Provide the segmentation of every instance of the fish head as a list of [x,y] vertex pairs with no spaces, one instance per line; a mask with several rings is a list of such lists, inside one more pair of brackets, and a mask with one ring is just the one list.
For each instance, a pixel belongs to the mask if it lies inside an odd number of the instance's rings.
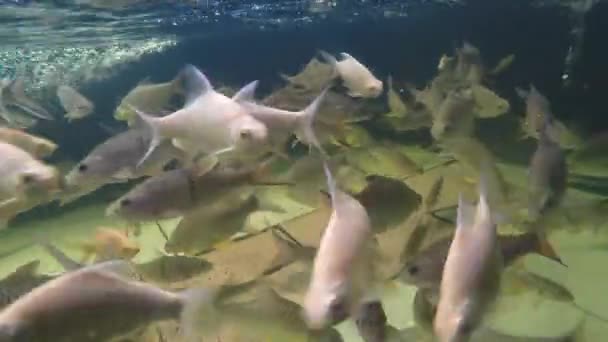
[[316,331],[338,324],[349,317],[351,305],[344,284],[340,284],[333,289],[329,288],[317,286],[313,285],[309,291],[308,291],[304,300],[304,311],[303,309],[304,318],[309,328]]
[[256,151],[267,147],[269,140],[268,128],[262,123],[249,116],[244,116],[234,124],[231,134],[232,143],[238,151]]
[[54,167],[38,163],[37,163],[21,171],[18,176],[18,189],[23,192],[29,195],[47,194],[56,193],[62,189],[63,185],[62,179],[59,174],[58,170]]
[[374,78],[370,80],[369,80],[366,85],[365,90],[367,97],[371,98],[375,98],[381,95],[383,91],[383,82],[375,78]]
[[131,192],[110,204],[106,210],[106,216],[110,216],[119,217],[128,220],[135,220],[158,219],[172,217],[170,213],[165,210],[166,205],[166,200],[155,196],[148,196],[143,192]]
[[434,323],[434,331],[439,341],[446,342],[462,342],[469,341],[470,337],[474,330],[474,325],[466,319],[466,316],[462,315],[458,312],[454,311],[444,312],[438,309]]
[[120,249],[120,255],[125,259],[129,260],[133,258],[140,252],[140,248],[139,247],[136,243],[133,242],[122,245]]
[[404,283],[415,286],[422,289],[434,289],[439,287],[441,280],[443,269],[443,264],[439,262],[440,255],[435,256],[427,255],[421,254],[423,255],[416,256],[405,262],[405,264],[399,275],[399,279]]
[[103,184],[109,182],[109,177],[106,176],[106,170],[108,167],[109,162],[98,156],[91,156],[84,159],[68,172],[65,178],[66,186],[74,188],[100,183]]

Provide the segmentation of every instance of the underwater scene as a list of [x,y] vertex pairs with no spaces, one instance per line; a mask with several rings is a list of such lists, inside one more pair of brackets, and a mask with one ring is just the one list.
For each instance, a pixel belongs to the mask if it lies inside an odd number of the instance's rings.
[[608,119],[606,115],[608,2],[599,0],[163,0],[0,0],[0,342],[288,342],[295,341],[398,342],[513,342],[608,341]]

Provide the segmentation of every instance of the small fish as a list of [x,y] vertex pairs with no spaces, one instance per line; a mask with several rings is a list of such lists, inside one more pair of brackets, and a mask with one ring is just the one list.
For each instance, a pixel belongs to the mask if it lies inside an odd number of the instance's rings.
[[4,224],[17,215],[27,201],[36,198],[43,198],[60,190],[61,185],[60,178],[57,171],[54,167],[47,165],[36,159],[27,152],[11,144],[0,142],[0,220]]
[[395,117],[405,117],[409,111],[408,108],[401,98],[398,92],[394,89],[392,76],[388,75],[387,84],[388,89],[387,92],[387,100],[390,113],[385,115]]
[[372,229],[370,219],[364,207],[354,198],[338,189],[328,168],[324,165],[333,208],[331,216],[321,239],[319,248],[314,260],[311,280],[304,299],[304,315],[308,326],[313,330],[318,330],[342,321],[355,313],[359,308],[363,300],[364,296],[368,295],[372,284],[371,261],[370,253],[372,249]]
[[553,280],[533,272],[523,270],[514,273],[515,281],[516,282],[522,283],[526,290],[536,292],[541,296],[548,299],[560,302],[564,302],[569,304],[586,315],[593,317],[605,323],[608,322],[608,318],[602,317],[586,308],[582,307],[576,303],[576,299],[573,293],[565,286]]
[[[195,323],[201,311],[212,302],[213,291],[206,289],[193,289],[178,293],[168,292],[148,284],[126,280],[118,276],[91,268],[84,268],[63,275],[44,284],[11,304],[0,313],[0,340],[9,342],[14,341],[54,341],[96,341],[105,340],[124,335],[154,322],[162,320],[181,320],[182,331],[187,338],[192,338],[195,334]],[[70,324],[66,324],[66,317],[70,318]]]
[[548,128],[551,123],[551,117],[550,113],[546,113],[544,117],[545,122],[541,130],[537,148],[532,157],[530,162],[528,178],[528,215],[533,221],[548,210],[554,209],[560,205],[566,191],[568,170],[566,161],[563,153],[560,147],[547,133]]
[[285,80],[289,82],[291,86],[301,91],[319,92],[330,84],[334,76],[332,66],[320,61],[314,56],[299,73],[293,76],[289,76],[281,74],[280,76]]
[[448,252],[441,280],[438,306],[433,326],[436,337],[442,342],[452,342],[467,341],[483,320],[486,313],[490,311],[499,291],[503,264],[499,241],[497,237],[496,225],[493,221],[487,199],[485,180],[482,173],[479,189],[480,193],[476,211],[460,197],[459,202],[456,231]]
[[45,120],[54,120],[54,117],[50,113],[37,103],[26,95],[23,79],[19,78],[15,78],[5,89],[6,93],[3,94],[3,103],[6,105],[11,105],[17,107],[29,115],[35,118]]
[[500,59],[497,63],[495,67],[489,72],[489,74],[494,75],[498,75],[506,70],[512,65],[515,60],[515,54],[510,54]]
[[228,152],[235,153],[240,156],[255,154],[268,149],[268,129],[265,125],[250,114],[238,101],[244,96],[250,96],[252,83],[246,86],[231,98],[229,98],[215,90],[205,75],[193,65],[187,65],[182,72],[187,91],[185,107],[166,116],[160,117],[155,117],[134,108],[142,122],[152,130],[153,134],[148,150],[141,160],[140,164],[144,162],[164,140],[171,140],[175,146],[181,149],[193,158],[200,154],[216,154]]
[[62,106],[66,112],[65,117],[69,122],[76,120],[81,119],[89,115],[93,112],[94,108],[94,104],[89,100],[73,88],[68,86],[63,85],[58,87],[56,93]]
[[233,235],[243,230],[246,225],[246,221],[250,214],[261,209],[259,201],[255,195],[245,196],[240,196],[240,193],[235,196],[222,196],[222,198],[209,205],[201,205],[184,215],[169,237],[165,245],[165,250],[170,253],[183,253],[194,254],[215,248],[221,243],[227,240]]
[[105,184],[121,182],[146,176],[154,176],[162,173],[165,166],[173,159],[182,160],[182,155],[180,151],[172,146],[170,142],[163,143],[148,159],[146,163],[137,167],[138,163],[147,151],[151,138],[151,134],[147,129],[132,129],[111,137],[97,146],[66,175],[66,184],[68,188],[73,190],[67,192],[62,199],[63,203],[95,190]]
[[89,260],[93,255],[95,258],[95,263],[108,260],[121,259],[131,260],[139,253],[140,249],[138,243],[130,239],[124,231],[113,228],[105,227],[98,227],[93,239],[91,242],[86,242],[81,244],[81,248],[84,253],[83,257],[83,261]]
[[0,127],[0,141],[12,144],[31,154],[34,158],[41,159],[50,156],[57,148],[56,144],[44,138],[30,134],[21,130],[4,127]]
[[211,269],[213,265],[202,258],[190,256],[174,255],[163,255],[145,263],[135,264],[136,271],[147,281],[151,281],[155,283],[169,283],[178,282],[192,278]]
[[197,167],[171,170],[157,176],[149,178],[136,186],[109,206],[106,213],[111,216],[118,216],[129,221],[142,221],[166,219],[180,216],[198,207],[210,204],[231,193],[243,191],[243,186],[261,184],[273,184],[264,180],[268,173],[271,159],[254,165],[235,168],[217,165],[203,168],[210,171],[202,171]]
[[121,121],[126,121],[133,125],[137,116],[131,107],[137,108],[147,113],[155,113],[159,114],[172,108],[171,104],[173,98],[184,93],[183,84],[183,74],[179,73],[172,81],[164,83],[152,84],[146,81],[141,82],[127,94],[123,97],[114,114],[115,119]]
[[517,94],[525,100],[526,110],[525,117],[522,123],[522,130],[524,134],[524,137],[537,137],[542,127],[546,114],[551,112],[550,104],[548,100],[544,95],[540,93],[534,85],[530,84],[529,91],[517,88],[516,90]]
[[473,99],[474,99],[474,111],[477,117],[484,118],[494,118],[507,113],[510,109],[510,105],[508,101],[502,98],[488,88],[478,84],[471,87]]
[[367,185],[363,190],[354,196],[365,208],[370,218],[374,233],[378,233],[402,223],[408,216],[418,208],[421,203],[421,196],[411,189],[403,182],[397,179],[376,175],[371,175],[366,177]]
[[0,308],[3,308],[11,304],[19,298],[33,290],[35,288],[49,281],[54,278],[54,276],[39,274],[37,272],[40,262],[39,260],[34,260],[18,267],[11,273],[0,280]]
[[355,320],[356,326],[360,337],[366,342],[383,342],[387,341],[387,317],[385,313],[381,301],[371,301],[369,302],[363,303]]
[[450,91],[433,116],[433,124],[431,128],[431,134],[435,140],[441,140],[447,138],[454,137],[469,136],[473,133],[474,127],[474,118],[473,113],[474,101],[471,89]]
[[485,69],[481,57],[480,50],[468,42],[464,41],[462,48],[456,49],[456,64],[454,70],[454,77],[459,80],[464,81],[472,85],[481,83],[485,75]]
[[334,67],[336,76],[339,76],[345,86],[348,90],[348,95],[357,98],[361,97],[366,98],[376,98],[383,92],[383,83],[374,76],[371,71],[352,56],[344,52],[340,54],[341,60],[339,61],[332,55],[324,51],[320,51],[321,56],[331,65]]
[[[450,235],[433,243],[406,261],[400,279],[409,284],[414,285],[420,288],[431,289],[438,289],[440,284],[452,238]],[[534,253],[540,255],[557,262],[563,264],[552,245],[548,241],[541,237],[536,233],[526,233],[518,235],[498,235],[498,239],[503,260],[506,267],[512,264],[518,259],[528,254]]]

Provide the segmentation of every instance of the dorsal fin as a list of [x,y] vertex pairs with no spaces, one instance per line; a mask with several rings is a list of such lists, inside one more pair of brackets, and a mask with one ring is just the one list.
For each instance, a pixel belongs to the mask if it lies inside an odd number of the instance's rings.
[[462,194],[459,194],[458,200],[457,217],[457,233],[460,228],[465,228],[470,227],[473,225],[475,218],[475,212],[476,208],[470,203],[465,200]]
[[16,268],[16,269],[2,280],[2,282],[20,282],[21,280],[33,277],[37,272],[38,268],[40,264],[40,260],[33,260]]
[[194,65],[188,64],[182,70],[179,77],[181,78],[185,94],[185,106],[187,106],[193,102],[197,98],[209,91],[214,90],[210,82],[206,76],[197,68]]
[[258,85],[259,81],[255,81],[251,82],[240,89],[232,98],[234,101],[239,102],[243,101],[244,102],[254,102],[254,97],[256,89]]

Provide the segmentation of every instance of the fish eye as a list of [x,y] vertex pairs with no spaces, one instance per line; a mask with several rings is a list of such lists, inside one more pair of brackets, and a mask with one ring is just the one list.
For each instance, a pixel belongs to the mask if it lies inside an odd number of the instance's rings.
[[85,164],[80,164],[78,167],[78,171],[81,172],[86,172],[88,168],[89,167]]
[[22,174],[21,180],[23,184],[29,184],[33,182],[34,181],[34,177],[32,175],[28,174],[24,174],[23,176]]
[[407,272],[411,275],[414,276],[418,274],[420,270],[419,271],[419,267],[415,265],[412,265],[407,268]]
[[245,130],[240,132],[240,138],[246,140],[248,140],[252,138],[252,134],[249,130]]
[[340,299],[336,299],[330,304],[328,314],[329,312],[329,319],[332,324],[333,325],[337,324],[345,320],[349,315],[348,308],[345,300]]
[[126,207],[130,205],[132,203],[130,199],[124,199],[120,201],[119,204],[122,207]]

